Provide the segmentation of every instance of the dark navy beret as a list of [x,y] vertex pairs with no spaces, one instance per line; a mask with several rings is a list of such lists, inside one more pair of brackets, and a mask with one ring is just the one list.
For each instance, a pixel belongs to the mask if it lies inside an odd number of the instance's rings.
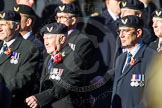
[[25,14],[33,16],[35,16],[35,14],[34,10],[30,7],[26,5],[20,4],[15,6],[14,5],[13,10],[19,13]]
[[120,2],[120,8],[126,8],[136,10],[140,10],[141,12],[144,8],[144,5],[141,1],[137,0],[124,0]]
[[138,28],[142,28],[143,24],[143,20],[139,17],[134,15],[130,15],[126,16],[120,19],[118,23],[119,27],[124,27],[122,26],[129,27]]
[[20,22],[21,21],[21,17],[20,14],[14,11],[10,10],[3,10],[5,11],[1,11],[0,14],[0,20],[4,20],[13,21]]
[[72,3],[68,4],[60,4],[55,10],[55,14],[58,13],[62,13],[60,12],[66,13],[70,13],[78,16],[79,14],[80,16],[80,9],[76,4]]
[[162,18],[162,8],[158,8],[160,9],[157,9],[152,13],[153,17],[157,17]]
[[43,27],[42,27],[40,35],[41,33],[41,35],[46,34],[67,34],[68,32],[68,27],[66,25],[59,23],[51,23],[49,24],[48,24]]

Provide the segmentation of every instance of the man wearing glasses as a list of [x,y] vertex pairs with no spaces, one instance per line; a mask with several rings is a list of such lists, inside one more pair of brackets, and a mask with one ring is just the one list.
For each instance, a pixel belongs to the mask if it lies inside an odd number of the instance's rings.
[[[84,65],[82,65],[80,71],[81,69],[81,73],[82,72],[86,71],[86,74],[96,72],[97,69],[96,62],[97,57],[96,55],[96,51],[97,45],[96,47],[94,43],[97,41],[93,42],[94,39],[95,37],[87,35],[87,34],[80,32],[82,31],[78,29],[78,24],[79,20],[80,10],[75,4],[71,3],[69,4],[62,4],[57,7],[55,11],[55,17],[57,21],[57,23],[60,23],[65,24],[68,28],[68,35],[67,37],[68,43],[72,50],[76,52],[82,59],[82,61]],[[96,70],[95,68],[92,72],[92,68],[93,68],[96,67]]]
[[145,85],[145,76],[147,68],[152,59],[152,58],[156,53],[157,52],[146,46],[142,41],[141,42],[143,33],[142,24],[142,20],[137,16],[131,15],[123,17],[119,21],[119,37],[121,41],[121,45],[126,49],[126,52],[125,52],[118,57],[116,62],[115,65],[115,75],[113,88],[112,103],[112,108],[136,108],[140,103],[142,97],[144,85]]

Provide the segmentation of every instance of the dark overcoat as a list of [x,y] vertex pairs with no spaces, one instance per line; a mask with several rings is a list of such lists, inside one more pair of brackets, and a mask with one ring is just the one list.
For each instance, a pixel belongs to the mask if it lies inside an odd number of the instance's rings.
[[[10,47],[11,49],[11,53],[7,54],[3,54],[0,58],[0,73],[3,77],[5,81],[5,83],[7,87],[10,91],[12,95],[12,108],[21,108],[25,106],[23,105],[27,105],[24,102],[25,98],[31,95],[29,92],[30,91],[29,87],[30,88],[35,77],[35,71],[38,65],[38,63],[40,55],[39,50],[29,41],[22,38],[23,37],[19,35],[16,40],[12,43]],[[2,47],[3,43],[3,41],[0,42],[0,47]],[[16,60],[13,59],[16,58]],[[15,61],[17,62],[12,62]]]

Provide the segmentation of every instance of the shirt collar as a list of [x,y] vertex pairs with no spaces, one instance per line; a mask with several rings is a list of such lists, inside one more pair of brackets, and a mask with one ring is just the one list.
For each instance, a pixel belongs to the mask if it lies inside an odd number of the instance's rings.
[[130,51],[130,52],[132,55],[133,58],[139,50],[143,44],[142,40],[141,42],[139,42],[137,46]]
[[11,47],[9,46],[19,37],[17,36],[15,37],[9,41],[8,42],[4,41],[3,44],[7,44],[7,47]]
[[23,36],[24,39],[28,39],[28,37],[32,34],[32,30],[31,30]]
[[110,14],[114,21],[115,21],[120,17],[115,15],[114,15],[112,11],[108,9],[109,14]]

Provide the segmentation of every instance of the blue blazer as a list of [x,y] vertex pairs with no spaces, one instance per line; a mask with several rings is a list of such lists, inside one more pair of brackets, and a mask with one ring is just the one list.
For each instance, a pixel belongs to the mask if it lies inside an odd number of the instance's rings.
[[[135,56],[135,58],[134,56],[135,61],[134,65],[129,65],[129,67],[122,72],[123,67],[125,63],[126,57],[126,52],[120,55],[117,59],[115,67],[115,76],[113,88],[112,103],[112,108],[137,108],[139,104],[142,97],[144,86],[140,86],[136,87],[130,85],[131,83],[132,75],[138,75],[140,74],[145,76],[147,68],[150,63],[152,59],[156,54],[156,53],[157,52],[150,48],[145,45],[143,45],[139,50]],[[145,84],[145,79],[144,82]]]

